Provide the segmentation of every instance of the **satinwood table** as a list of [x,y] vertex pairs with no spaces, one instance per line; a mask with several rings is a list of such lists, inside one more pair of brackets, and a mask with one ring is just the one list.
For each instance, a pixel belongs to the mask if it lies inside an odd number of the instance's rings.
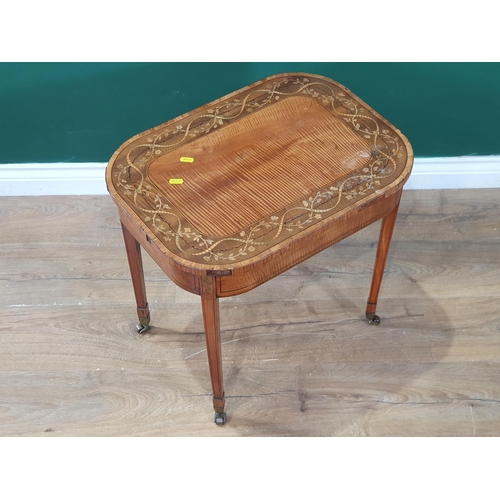
[[201,296],[201,300],[216,423],[225,423],[219,308],[219,298],[241,294],[254,288],[383,217],[366,316],[367,321],[378,324],[381,318],[374,314],[403,186],[410,174],[413,163],[412,147],[402,133],[345,87],[325,77],[299,73],[288,73],[269,77],[133,137],[122,145],[111,158],[106,171],[107,186],[119,212],[137,305],[140,333],[149,329],[150,321],[140,249],[141,245],[172,281],[185,290]]

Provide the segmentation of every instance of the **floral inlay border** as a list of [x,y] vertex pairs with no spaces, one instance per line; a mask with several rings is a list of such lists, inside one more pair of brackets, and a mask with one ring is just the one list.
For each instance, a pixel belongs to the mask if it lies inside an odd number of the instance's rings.
[[[125,148],[118,156],[113,167],[113,184],[119,195],[133,200],[133,208],[144,222],[170,251],[190,261],[202,263],[227,263],[241,261],[259,253],[307,227],[340,210],[352,202],[365,196],[393,180],[406,163],[407,151],[400,136],[343,90],[321,80],[302,77],[282,77],[249,89],[235,98],[223,101],[199,115],[190,115],[165,128],[158,127]],[[279,100],[292,97],[297,95],[304,95],[316,100],[344,121],[355,133],[361,135],[371,146],[371,157],[367,158],[366,165],[348,176],[311,194],[311,196],[287,207],[236,234],[220,237],[205,235],[195,229],[177,208],[150,183],[147,176],[148,166],[159,156],[243,117],[247,113],[254,112]]]

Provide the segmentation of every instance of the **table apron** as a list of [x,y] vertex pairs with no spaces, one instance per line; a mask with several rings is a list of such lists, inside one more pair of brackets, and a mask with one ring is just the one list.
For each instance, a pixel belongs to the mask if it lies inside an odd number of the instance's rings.
[[179,263],[164,253],[146,233],[117,202],[121,221],[156,263],[175,284],[185,290],[198,295],[202,294],[202,276],[214,276],[216,297],[227,297],[242,294],[266,282],[307,259],[380,219],[392,211],[399,202],[402,190],[399,190],[386,197],[376,198],[369,203],[330,221],[326,221],[321,230],[319,228],[311,234],[305,230],[302,237],[291,242],[277,251],[270,250],[264,257],[246,265],[232,269],[231,275],[216,275],[212,270],[191,269]]
[[349,211],[344,215],[325,223],[321,231],[317,230],[311,234],[306,234],[301,238],[294,241],[279,250],[248,266],[235,268],[230,276],[222,276],[217,278],[217,297],[227,297],[237,295],[251,290],[329,247],[382,218],[389,213],[398,205],[402,193],[400,189],[387,197],[378,198],[354,211]]

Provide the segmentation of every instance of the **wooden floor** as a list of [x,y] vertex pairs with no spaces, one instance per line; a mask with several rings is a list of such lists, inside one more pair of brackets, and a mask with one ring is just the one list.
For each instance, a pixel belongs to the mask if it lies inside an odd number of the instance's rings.
[[404,191],[377,312],[383,318],[380,326],[368,325],[363,319],[380,224],[375,224],[249,293],[221,301],[221,320],[228,420],[223,428],[213,424],[209,376],[199,298],[178,288],[144,255],[148,294],[154,328],[142,336],[135,332],[135,303],[116,209],[108,196],[0,198],[0,436],[493,436],[500,436],[500,190]]

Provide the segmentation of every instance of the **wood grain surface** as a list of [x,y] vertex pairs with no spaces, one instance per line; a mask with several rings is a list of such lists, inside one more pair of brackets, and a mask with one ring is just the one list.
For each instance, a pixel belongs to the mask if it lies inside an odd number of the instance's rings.
[[500,191],[490,190],[404,191],[377,310],[383,321],[379,327],[363,323],[380,224],[374,224],[244,295],[220,300],[222,352],[228,419],[224,427],[213,425],[212,399],[200,299],[173,284],[144,252],[143,260],[153,328],[142,336],[135,332],[136,308],[117,210],[108,196],[0,198],[0,312],[0,436],[500,436],[500,251]]
[[[367,165],[371,155],[370,145],[346,126],[344,121],[310,98],[297,96],[276,103],[197,140],[161,156],[153,161],[148,172],[149,178],[185,215],[195,229],[207,235],[220,236],[231,235],[273,214],[281,209],[346,176],[353,171]],[[183,178],[183,185],[169,185],[170,178]],[[194,158],[192,163],[179,162],[180,157]]]

